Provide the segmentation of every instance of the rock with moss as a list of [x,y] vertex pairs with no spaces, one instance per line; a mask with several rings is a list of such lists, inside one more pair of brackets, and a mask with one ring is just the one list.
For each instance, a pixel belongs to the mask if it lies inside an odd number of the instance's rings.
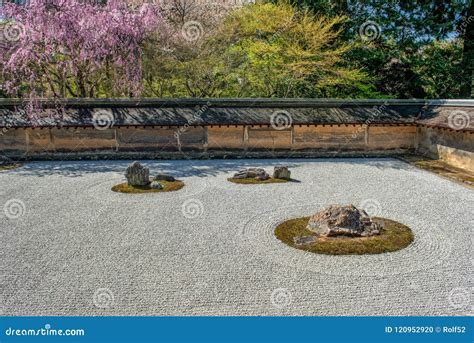
[[145,186],[149,184],[150,183],[149,174],[149,170],[148,168],[143,166],[138,162],[135,161],[127,167],[125,175],[127,180],[128,185],[133,186]]
[[163,185],[159,182],[158,181],[154,181],[150,183],[150,188],[153,189],[163,189]]
[[365,211],[358,209],[353,205],[342,206],[340,205],[332,205],[323,209],[311,217],[308,222],[307,229],[321,236],[340,236],[363,237],[371,236],[380,234],[381,230],[381,226],[370,218]]
[[287,179],[288,181],[291,177],[291,172],[288,167],[289,166],[276,166],[274,167],[273,178],[283,179]]
[[177,180],[172,176],[167,174],[159,174],[154,177],[155,182],[156,181],[164,181],[173,182]]
[[239,171],[235,174],[234,174],[233,178],[238,179],[247,179],[251,178],[259,180],[266,180],[270,177],[269,175],[264,169],[260,168],[248,168]]
[[300,246],[312,244],[315,242],[316,242],[317,238],[316,236],[297,236],[299,237],[294,237],[293,240],[296,246]]

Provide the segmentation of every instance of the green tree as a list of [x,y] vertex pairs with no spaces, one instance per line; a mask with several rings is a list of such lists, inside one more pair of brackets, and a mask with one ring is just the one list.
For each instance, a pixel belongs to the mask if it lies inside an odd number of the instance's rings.
[[413,63],[413,68],[419,79],[422,87],[425,93],[428,98],[455,98],[460,92],[462,85],[458,77],[463,74],[462,58],[462,42],[459,40],[452,40],[450,41],[435,41],[421,49],[417,55],[417,59]]
[[[225,21],[222,35],[217,44],[231,43],[227,54],[235,62],[235,66],[231,71],[234,81],[231,89],[239,89],[239,94],[246,96],[281,97],[325,97],[366,96],[371,93],[370,80],[365,73],[358,69],[348,67],[343,58],[344,54],[355,47],[355,43],[340,40],[341,26],[347,18],[339,16],[332,17],[316,16],[304,9],[299,10],[284,1],[276,4],[264,3],[244,7],[233,12]],[[232,85],[232,76],[229,81]]]
[[146,96],[173,97],[218,97],[226,88],[225,78],[226,70],[226,61],[224,57],[227,46],[215,44],[216,35],[223,19],[231,9],[225,4],[204,4],[198,3],[193,0],[172,0],[163,12],[169,26],[167,32],[160,31],[156,32],[155,36],[147,41],[144,56],[144,83]]
[[463,53],[462,62],[463,70],[462,85],[460,95],[465,98],[474,97],[473,91],[474,73],[474,1],[470,0],[470,4],[465,16],[463,16],[460,22],[459,30],[463,35]]
[[[395,1],[357,1],[354,6],[350,6],[351,16],[350,28],[346,33],[355,35],[363,33],[364,23],[373,22],[378,32],[370,47],[351,52],[348,56],[356,65],[365,69],[371,75],[377,79],[376,86],[378,91],[398,97],[405,98],[421,98],[435,96],[425,84],[427,78],[415,70],[419,67],[419,56],[426,47],[431,45],[433,41],[446,39],[454,36],[460,19],[466,8],[466,1]],[[448,86],[446,87],[457,94],[443,92],[444,96],[451,98],[459,96],[459,88]],[[459,54],[448,57],[454,65],[458,65]],[[453,74],[448,79],[459,78],[459,74]],[[457,68],[447,68],[454,72]],[[430,59],[424,59],[427,63]]]
[[[179,25],[174,28],[175,32],[163,40],[158,34],[154,41],[148,41],[144,60],[145,80],[145,94],[151,96],[228,97],[367,97],[378,96],[372,90],[372,83],[365,73],[357,68],[349,67],[343,57],[345,53],[354,48],[355,43],[341,41],[340,36],[345,18],[338,16],[329,19],[324,16],[316,16],[306,10],[300,10],[286,2],[279,2],[278,4],[260,3],[235,9],[217,20],[208,17],[190,18],[193,22],[200,19],[197,32],[199,37],[187,37]],[[156,49],[161,46],[166,49]]]
[[[344,39],[349,41],[355,39],[368,28],[372,30],[370,39],[374,38],[369,46],[351,51],[345,56],[356,66],[362,68],[377,80],[376,89],[385,94],[390,94],[397,97],[427,97],[431,94],[426,92],[420,75],[416,70],[420,51],[433,42],[458,37],[464,40],[464,48],[463,61],[464,66],[463,91],[464,96],[470,93],[472,74],[472,62],[474,58],[472,54],[474,42],[474,18],[472,2],[467,0],[449,1],[441,1],[423,0],[419,1],[377,0],[340,1],[335,0],[293,0],[294,3],[305,8],[309,8],[316,13],[322,13],[328,15],[345,15],[349,18],[343,33]],[[449,98],[459,96],[459,88],[457,94],[449,94]],[[459,74],[451,76],[459,78]]]

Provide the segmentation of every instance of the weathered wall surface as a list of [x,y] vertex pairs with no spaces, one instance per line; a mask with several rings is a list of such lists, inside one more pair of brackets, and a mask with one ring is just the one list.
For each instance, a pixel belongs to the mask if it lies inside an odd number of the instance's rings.
[[454,166],[474,171],[474,100],[461,100],[374,99],[368,100],[318,99],[132,99],[64,99],[64,110],[57,114],[57,104],[47,99],[40,101],[45,111],[44,116],[31,120],[22,108],[22,99],[0,99],[0,158],[27,159],[152,158],[216,158],[354,156],[387,156],[414,152],[442,160]]
[[179,151],[180,149],[189,150],[202,150],[206,140],[206,130],[204,127],[160,128],[154,128],[147,127],[143,128],[115,128],[116,138],[117,150],[122,151]]
[[30,130],[34,133],[46,131],[49,131],[50,140],[48,145],[42,144],[32,146],[34,152],[38,152],[47,147],[49,151],[63,152],[78,151],[80,152],[85,151],[105,149],[112,149],[116,146],[114,130],[100,130],[93,128],[66,128],[68,129],[50,128],[52,129],[40,130]]
[[285,129],[281,130],[276,130],[271,127],[257,127],[251,126],[247,128],[248,134],[248,138],[247,142],[249,149],[265,149],[270,150],[287,149],[291,149],[292,145],[292,129],[290,128]]
[[246,141],[244,137],[245,130],[245,126],[220,126],[222,127],[215,126],[207,127],[207,145],[208,149],[240,149],[245,148],[246,145],[243,143]]
[[267,125],[240,126],[174,127],[121,127],[101,129],[89,128],[12,129],[2,132],[0,139],[0,149],[5,156],[31,158],[66,153],[72,155],[79,153],[106,153],[120,155],[121,152],[151,152],[160,158],[160,153],[171,152],[196,151],[202,153],[224,151],[228,152],[237,151],[240,156],[242,152],[255,152],[263,156],[270,151],[311,151],[315,157],[320,152],[360,152],[377,155],[381,152],[411,150],[415,148],[416,126],[402,126],[330,125],[299,125],[279,130]]
[[366,129],[360,125],[358,126],[303,126],[294,128],[294,149],[315,149],[313,148],[324,150],[360,150],[362,151],[367,150],[366,137]]
[[368,149],[413,149],[415,145],[416,131],[416,126],[396,127],[390,127],[379,126],[375,127],[369,127],[368,134]]
[[256,150],[260,149],[269,150],[303,150],[307,149],[325,151],[379,151],[395,149],[415,149],[416,126],[378,126],[356,125],[298,125],[293,127],[280,130],[276,130],[271,127],[261,126],[215,127],[208,127],[208,149],[239,149]]
[[417,145],[416,149],[418,153],[434,158],[440,159],[451,165],[474,172],[474,133],[470,132],[455,131],[437,128],[421,127],[417,127]]

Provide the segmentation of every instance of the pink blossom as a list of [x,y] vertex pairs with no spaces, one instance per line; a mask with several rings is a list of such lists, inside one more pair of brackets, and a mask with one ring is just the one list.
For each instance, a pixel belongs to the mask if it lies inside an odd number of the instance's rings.
[[[32,99],[39,97],[91,97],[103,95],[125,96],[138,95],[141,90],[141,66],[142,44],[146,37],[163,23],[160,13],[153,5],[145,4],[138,8],[132,8],[123,0],[108,0],[106,4],[77,0],[29,0],[26,5],[6,4],[0,9],[0,16],[7,18],[2,25],[8,24],[4,30],[11,30],[10,35],[6,35],[7,43],[0,45],[0,67],[7,92],[13,96],[21,96]],[[109,89],[104,89],[104,84],[110,85]]]

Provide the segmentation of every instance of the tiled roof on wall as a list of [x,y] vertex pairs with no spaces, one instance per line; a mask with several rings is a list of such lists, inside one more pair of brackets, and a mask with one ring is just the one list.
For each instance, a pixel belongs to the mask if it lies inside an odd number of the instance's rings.
[[327,125],[354,124],[419,124],[451,128],[453,122],[468,121],[462,130],[474,130],[474,100],[449,101],[399,100],[344,100],[322,99],[75,99],[67,100],[61,106],[49,101],[43,101],[41,109],[33,119],[27,115],[21,101],[10,99],[0,99],[0,127],[12,127],[93,126],[96,121],[104,117],[113,118],[114,126],[178,126],[189,125],[193,126],[208,125],[269,125],[279,118],[290,122],[294,125],[305,125],[322,124]]

